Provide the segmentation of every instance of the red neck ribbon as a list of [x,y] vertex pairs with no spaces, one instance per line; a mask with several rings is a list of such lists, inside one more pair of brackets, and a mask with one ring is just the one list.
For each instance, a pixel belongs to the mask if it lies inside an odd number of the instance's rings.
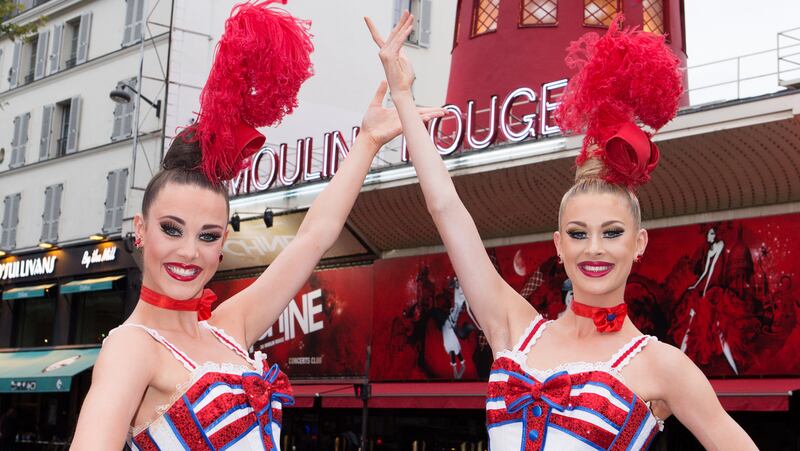
[[151,305],[161,308],[178,311],[196,311],[197,315],[198,321],[208,320],[211,316],[211,307],[213,303],[218,298],[211,289],[204,289],[199,297],[186,300],[178,300],[156,292],[143,285],[140,291],[140,299]]
[[615,332],[620,330],[627,314],[627,306],[624,302],[613,307],[607,308],[590,306],[579,302],[573,299],[571,306],[572,310],[576,315],[592,319],[597,330],[602,333]]

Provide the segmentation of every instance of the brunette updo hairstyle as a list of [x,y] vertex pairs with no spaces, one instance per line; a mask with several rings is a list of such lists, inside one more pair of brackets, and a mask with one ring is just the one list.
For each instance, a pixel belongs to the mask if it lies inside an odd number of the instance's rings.
[[149,182],[144,192],[142,204],[142,214],[146,218],[151,206],[160,192],[170,183],[196,186],[207,189],[222,196],[225,200],[226,206],[226,217],[229,212],[229,197],[227,187],[219,181],[208,179],[201,169],[202,151],[199,141],[193,139],[193,129],[187,128],[174,138],[164,158],[159,171]]
[[618,195],[627,201],[634,221],[634,227],[638,230],[641,226],[641,210],[638,198],[632,189],[626,186],[609,182],[604,179],[606,169],[602,161],[594,157],[590,156],[583,163],[577,167],[574,184],[563,196],[560,204],[558,220],[558,224],[560,229],[562,219],[566,204],[571,198],[583,194],[606,194],[606,193]]

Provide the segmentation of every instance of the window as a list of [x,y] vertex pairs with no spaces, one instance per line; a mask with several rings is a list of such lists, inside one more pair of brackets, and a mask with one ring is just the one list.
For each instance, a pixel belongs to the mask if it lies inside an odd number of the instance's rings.
[[127,46],[139,42],[143,36],[143,30],[144,6],[145,0],[126,0],[126,11],[123,35],[122,47]]
[[10,250],[16,248],[16,231],[19,220],[19,208],[21,196],[21,192],[5,196],[4,203],[4,213],[2,223],[2,238],[0,238],[0,249],[5,250]]
[[69,138],[71,107],[71,101],[65,101],[59,102],[56,106],[58,113],[57,143],[54,156],[62,156],[67,154],[67,147]]
[[104,224],[102,230],[107,233],[117,232],[121,231],[126,196],[128,169],[126,168],[107,173],[107,194],[105,202],[105,207]]
[[[111,139],[114,141],[131,137],[133,132],[133,124],[136,102],[132,98],[131,101],[124,103],[115,103],[113,126]],[[138,89],[136,77],[122,81],[117,84],[116,89],[130,91],[124,86],[126,85],[134,89]]]
[[643,0],[642,4],[643,10],[643,31],[664,35],[666,30],[665,23],[664,4],[663,0]]
[[615,15],[620,12],[619,0],[584,0],[584,25],[592,26],[609,27]]
[[521,14],[520,25],[525,26],[557,25],[557,0],[521,0]]
[[80,19],[74,19],[66,23],[66,35],[67,39],[65,40],[67,52],[65,56],[64,67],[66,69],[70,68],[76,65],[77,59],[77,53],[79,45],[80,27]]
[[14,312],[16,316],[16,331],[12,346],[17,347],[27,347],[52,346],[54,333],[56,305],[56,298],[50,294],[42,298],[33,298],[14,300]]
[[58,184],[49,186],[45,190],[45,207],[42,215],[43,221],[42,235],[40,241],[50,243],[56,243],[58,240],[58,229],[61,210],[61,201],[63,189],[63,184]]
[[37,51],[39,40],[39,35],[34,35],[25,43],[23,50],[24,53],[23,58],[23,66],[21,72],[23,79],[23,84],[31,83],[34,79],[34,75],[37,57]]
[[12,150],[11,160],[9,164],[9,168],[16,168],[25,164],[25,156],[28,139],[28,130],[30,119],[30,113],[25,113],[14,118],[14,129],[11,146]]
[[393,25],[397,24],[403,11],[407,10],[414,16],[415,20],[413,28],[411,33],[407,39],[407,42],[422,47],[430,47],[431,22],[432,0],[394,0],[394,16]]
[[475,7],[473,15],[473,23],[471,36],[475,37],[482,34],[495,31],[497,28],[497,24],[499,13],[499,6],[500,0],[475,0]]
[[103,291],[71,294],[72,316],[73,320],[71,330],[70,344],[100,344],[107,335],[109,331],[124,321],[124,291]]

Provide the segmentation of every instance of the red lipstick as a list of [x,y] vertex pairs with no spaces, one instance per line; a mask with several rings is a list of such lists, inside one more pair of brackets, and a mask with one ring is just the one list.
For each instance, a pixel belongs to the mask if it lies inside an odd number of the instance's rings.
[[168,262],[163,265],[164,268],[168,275],[169,275],[176,280],[183,282],[187,282],[192,281],[197,278],[202,271],[202,268],[196,265],[186,264],[174,262]]
[[587,261],[578,263],[578,267],[582,273],[588,277],[597,278],[602,277],[606,275],[611,272],[615,265],[611,263],[599,261]]

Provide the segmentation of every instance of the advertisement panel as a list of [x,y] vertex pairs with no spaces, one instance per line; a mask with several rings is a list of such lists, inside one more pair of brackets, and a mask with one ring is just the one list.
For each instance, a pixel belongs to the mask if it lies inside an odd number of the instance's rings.
[[[629,315],[640,330],[683,349],[709,377],[741,375],[791,375],[800,373],[800,293],[798,289],[796,256],[799,250],[793,239],[800,233],[800,215],[794,214],[649,230],[650,241],[642,262],[634,265],[626,291]],[[375,265],[375,312],[373,322],[373,350],[370,375],[372,380],[486,379],[492,359],[491,351],[464,301],[448,258],[445,253],[377,261]],[[502,277],[546,318],[555,319],[565,310],[570,288],[563,266],[558,264],[553,244],[549,241],[489,249],[489,254]]]
[[[371,332],[373,281],[372,267],[365,266],[316,271],[289,304],[277,321],[255,344],[252,350],[258,350],[265,353],[271,363],[277,363],[292,379],[346,377],[364,377],[366,369],[366,354]],[[213,282],[208,286],[224,301],[251,284],[255,279],[248,278]]]

